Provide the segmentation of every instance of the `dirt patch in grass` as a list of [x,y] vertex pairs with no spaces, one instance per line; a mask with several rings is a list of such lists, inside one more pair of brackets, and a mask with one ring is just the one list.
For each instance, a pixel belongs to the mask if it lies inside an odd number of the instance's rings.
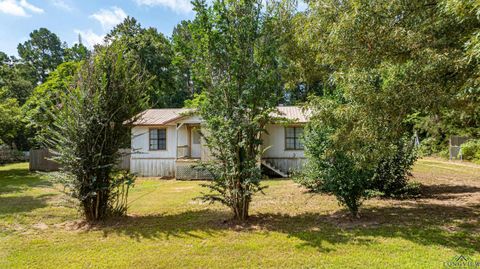
[[84,220],[79,219],[79,220],[66,221],[64,222],[53,225],[54,228],[69,231],[87,231],[96,229],[96,224],[90,223]]

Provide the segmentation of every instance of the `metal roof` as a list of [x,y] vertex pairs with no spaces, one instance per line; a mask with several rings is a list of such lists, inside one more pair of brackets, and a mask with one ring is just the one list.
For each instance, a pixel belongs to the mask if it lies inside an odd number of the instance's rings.
[[[149,109],[141,113],[137,116],[138,118],[132,125],[148,126],[153,125],[164,125],[173,122],[189,115],[189,113],[194,110],[182,108],[170,108],[166,109]],[[308,120],[308,116],[303,111],[301,107],[295,106],[278,106],[278,113],[275,113],[271,116],[278,118],[285,119],[297,123],[306,123]]]
[[137,115],[137,120],[132,123],[132,125],[164,125],[184,117],[186,116],[185,114],[192,110],[188,109],[180,108],[169,108],[167,109],[149,109]]
[[308,111],[306,114],[301,107],[297,106],[278,106],[277,108],[279,112],[272,116],[276,117],[280,117],[296,123],[307,123],[308,121]]

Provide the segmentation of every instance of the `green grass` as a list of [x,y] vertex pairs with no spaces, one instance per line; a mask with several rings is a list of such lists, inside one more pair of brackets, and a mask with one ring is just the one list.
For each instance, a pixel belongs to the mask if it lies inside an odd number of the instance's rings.
[[162,268],[259,268],[443,268],[443,263],[458,254],[464,254],[480,262],[480,167],[448,163],[433,159],[419,160],[415,167],[414,180],[423,184],[424,197],[414,200],[389,200],[373,199],[365,202],[361,212],[362,218],[353,222],[332,196],[307,194],[290,180],[270,180],[263,183],[269,186],[265,195],[257,195],[251,207],[253,217],[244,225],[228,223],[230,212],[222,206],[205,204],[194,199],[202,190],[199,181],[184,181],[145,179],[138,180],[130,196],[131,206],[128,217],[112,220],[94,227],[83,227],[77,210],[61,191],[61,187],[51,181],[48,174],[28,173],[28,164],[16,164],[0,167],[0,268],[123,268],[127,267]]

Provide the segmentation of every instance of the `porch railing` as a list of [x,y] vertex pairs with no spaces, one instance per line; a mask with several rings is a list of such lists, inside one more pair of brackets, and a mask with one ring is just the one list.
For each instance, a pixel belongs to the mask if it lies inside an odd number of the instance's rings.
[[190,156],[189,146],[187,145],[183,145],[181,146],[177,146],[177,157],[180,158],[189,158]]

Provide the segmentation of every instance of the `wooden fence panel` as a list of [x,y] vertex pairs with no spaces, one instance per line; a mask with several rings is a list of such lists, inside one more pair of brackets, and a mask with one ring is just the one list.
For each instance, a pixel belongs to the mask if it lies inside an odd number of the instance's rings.
[[29,169],[32,171],[57,171],[60,167],[58,163],[50,159],[52,156],[51,152],[47,149],[34,149],[30,150],[30,158]]
[[[57,162],[51,160],[52,154],[48,149],[36,149],[30,151],[30,162],[29,167],[31,171],[55,171],[59,170],[60,166]],[[130,169],[130,161],[131,149],[120,149],[119,152],[121,155],[118,164],[117,168],[129,171]]]

